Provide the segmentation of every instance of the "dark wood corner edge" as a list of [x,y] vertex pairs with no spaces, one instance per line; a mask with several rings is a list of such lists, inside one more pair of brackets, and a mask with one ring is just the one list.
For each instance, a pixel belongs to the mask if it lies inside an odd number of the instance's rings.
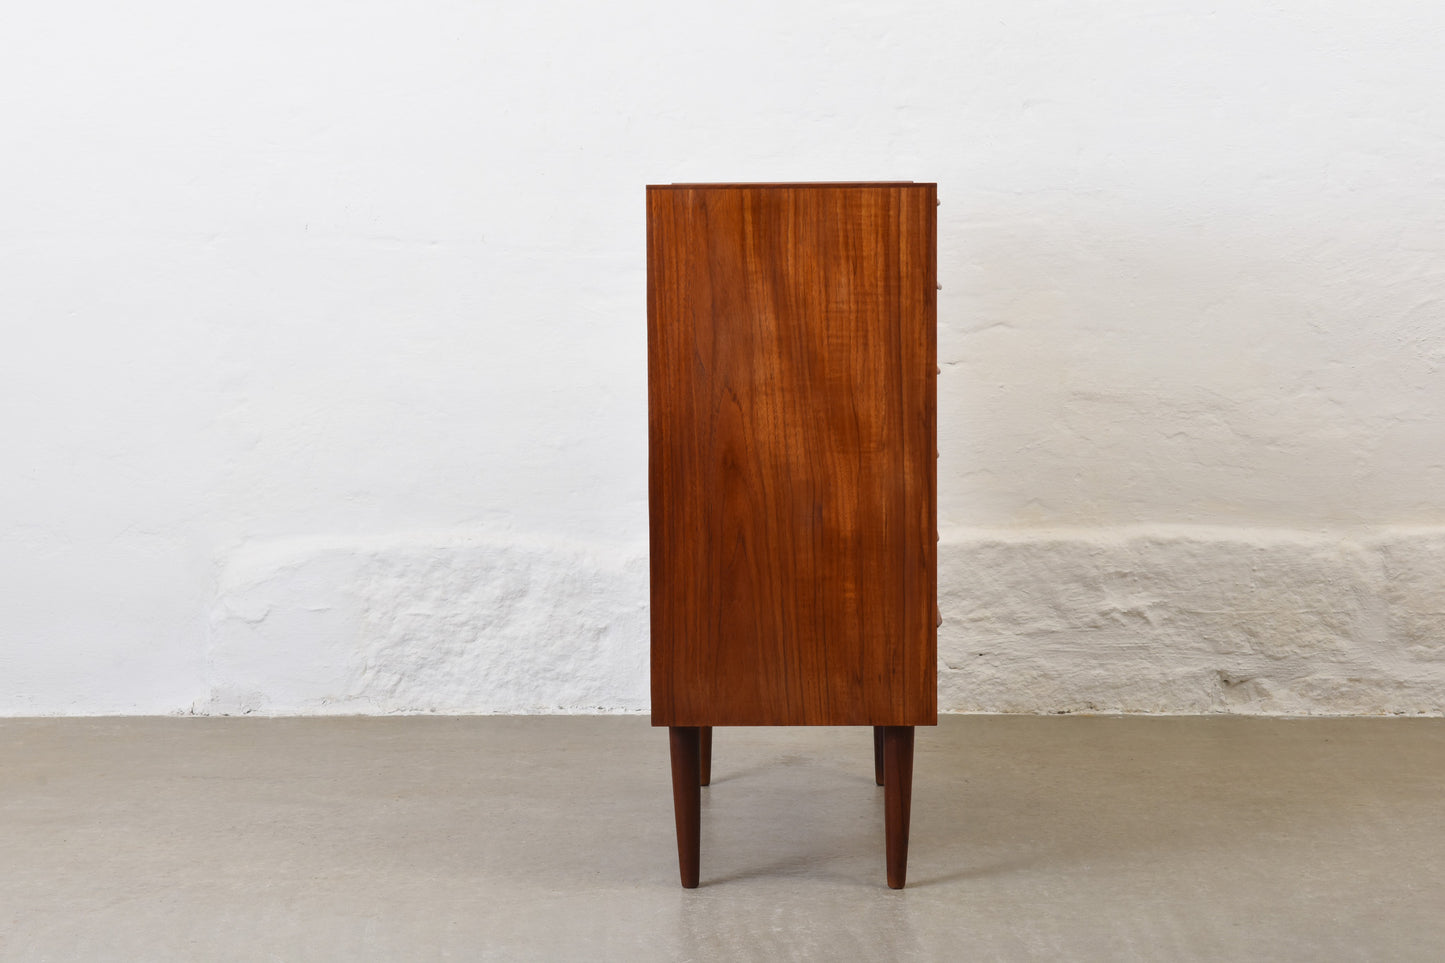
[[905,187],[924,188],[937,188],[937,182],[893,181],[805,181],[801,182],[678,182],[667,184],[646,184],[646,190],[742,189],[873,188],[885,189]]

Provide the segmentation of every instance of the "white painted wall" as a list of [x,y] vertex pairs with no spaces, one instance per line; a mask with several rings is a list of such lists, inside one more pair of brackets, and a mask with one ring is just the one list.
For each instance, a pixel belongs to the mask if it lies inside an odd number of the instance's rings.
[[0,452],[0,713],[641,710],[647,704],[643,184],[676,180],[908,178],[940,182],[943,707],[953,709],[1322,712],[1445,712],[1445,7],[1430,2],[1245,2],[733,3],[255,2],[236,5],[59,0],[10,6],[0,36]]

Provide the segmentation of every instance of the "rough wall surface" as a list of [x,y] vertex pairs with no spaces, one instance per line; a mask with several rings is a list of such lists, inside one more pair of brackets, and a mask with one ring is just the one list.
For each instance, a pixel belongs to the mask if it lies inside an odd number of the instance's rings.
[[414,535],[350,545],[311,540],[273,545],[244,553],[227,566],[212,617],[207,667],[209,695],[191,708],[199,713],[588,712],[643,709],[648,704],[647,563],[645,552],[599,554],[583,544]]
[[941,607],[946,620],[940,639],[940,705],[962,711],[1236,712],[1270,714],[1441,713],[1445,708],[1445,652],[1441,646],[1445,597],[1445,533],[1439,530],[1382,530],[1355,536],[1277,530],[1143,527],[1038,533],[954,530],[941,546]]
[[943,704],[956,709],[1202,711],[1439,711],[1441,551],[1431,528],[1445,527],[1445,61],[1445,5],[1421,0],[1119,0],[1105,4],[1050,0],[782,0],[711,7],[670,1],[188,4],[180,1],[11,3],[0,38],[0,328],[0,714],[214,711],[559,711],[642,708],[646,537],[645,184],[668,181],[910,179],[939,182],[940,515],[946,542]]

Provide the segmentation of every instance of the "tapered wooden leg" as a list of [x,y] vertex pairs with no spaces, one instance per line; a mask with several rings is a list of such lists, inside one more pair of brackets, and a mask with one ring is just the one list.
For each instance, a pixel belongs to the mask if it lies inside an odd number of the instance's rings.
[[873,733],[875,776],[876,785],[881,786],[885,785],[884,768],[884,726],[873,726]]
[[684,888],[696,888],[699,882],[701,777],[700,766],[700,728],[674,726],[669,728],[674,805],[681,884]]
[[700,786],[710,786],[710,779],[713,737],[713,726],[700,727]]
[[883,728],[885,803],[886,858],[888,887],[895,889],[903,888],[906,880],[909,834],[914,738],[914,726],[888,726]]

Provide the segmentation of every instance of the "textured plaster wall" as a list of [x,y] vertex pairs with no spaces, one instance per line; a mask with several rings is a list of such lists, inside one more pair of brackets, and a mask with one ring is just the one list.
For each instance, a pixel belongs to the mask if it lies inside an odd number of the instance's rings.
[[542,711],[646,708],[646,490],[642,184],[670,180],[908,178],[940,182],[941,705],[952,710],[1445,712],[1445,138],[1445,8],[1428,2],[800,3],[258,3],[221,7],[155,0],[119,5],[61,0],[15,7],[0,34],[0,458],[0,713]]

